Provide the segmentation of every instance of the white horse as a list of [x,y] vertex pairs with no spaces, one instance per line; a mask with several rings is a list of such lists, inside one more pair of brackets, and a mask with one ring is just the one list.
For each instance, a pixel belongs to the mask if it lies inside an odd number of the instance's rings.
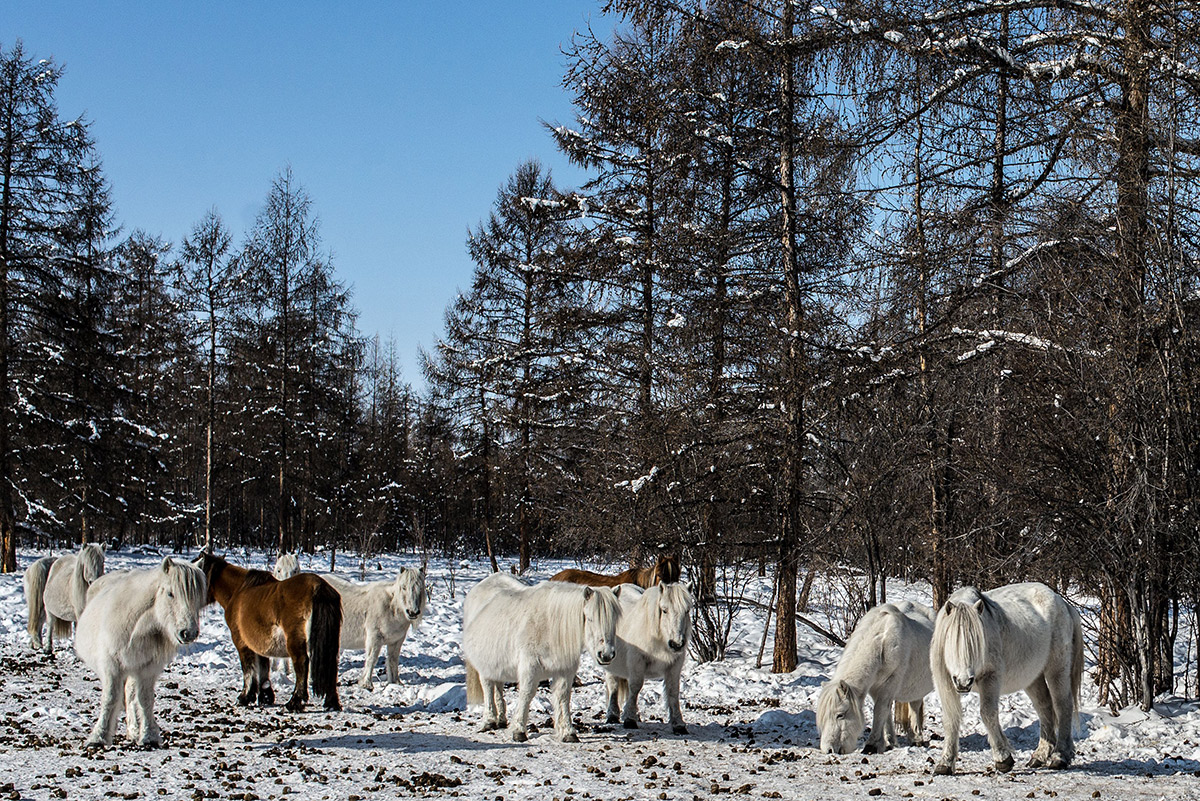
[[389,683],[398,683],[398,659],[401,647],[410,628],[419,626],[428,607],[423,569],[403,567],[395,579],[359,584],[331,574],[322,576],[341,594],[343,614],[339,646],[343,650],[365,650],[364,666],[358,684],[365,689],[371,689],[374,670],[383,645],[387,646],[386,668]]
[[638,728],[638,696],[646,678],[663,678],[664,705],[674,734],[687,734],[687,729],[683,722],[679,697],[681,672],[685,661],[692,628],[692,597],[684,583],[656,584],[644,591],[636,585],[626,584],[618,587],[621,612],[616,631],[616,646],[614,659],[604,667],[606,674],[605,682],[608,700],[607,721],[613,724],[623,719],[624,728]]
[[161,565],[150,569],[121,571],[109,574],[92,584],[87,603],[77,623],[76,652],[100,678],[102,695],[99,716],[87,742],[88,748],[111,745],[119,713],[125,707],[127,734],[132,743],[146,748],[161,745],[161,733],[153,715],[155,683],[165,666],[172,660],[179,646],[197,640],[200,612],[206,601],[205,575],[193,565],[165,558]]
[[1014,763],[1013,751],[998,721],[998,697],[1024,688],[1039,716],[1039,742],[1028,763],[1030,767],[1066,768],[1074,758],[1073,727],[1076,722],[1084,663],[1082,630],[1078,611],[1058,594],[1040,582],[1007,585],[983,594],[975,587],[964,587],[952,594],[937,616],[930,657],[931,667],[945,718],[945,747],[934,772],[939,775],[952,774],[957,756],[962,715],[961,695],[974,691],[980,696],[980,709],[997,771],[1009,771]]
[[582,650],[587,649],[602,666],[611,662],[615,653],[615,631],[620,612],[619,600],[611,589],[548,581],[531,587],[509,575],[496,572],[473,587],[464,601],[463,652],[467,675],[467,699],[469,704],[485,703],[484,732],[507,726],[503,690],[504,682],[518,682],[518,713],[510,726],[513,741],[526,741],[529,707],[540,680],[551,680],[555,733],[560,742],[578,742],[570,711],[570,697]]
[[78,554],[63,556],[55,559],[49,568],[43,590],[43,602],[48,622],[47,635],[44,645],[45,653],[52,654],[54,637],[69,637],[72,623],[76,622],[86,603],[89,586],[104,573],[105,549],[96,544],[84,544]]
[[47,556],[34,561],[23,574],[24,594],[27,606],[27,628],[33,648],[40,651],[43,647],[42,628],[46,620],[46,614],[44,604],[44,592],[50,568],[57,557]]
[[[273,575],[277,580],[282,581],[295,575],[301,571],[297,554],[289,553],[280,553],[273,568]],[[290,675],[291,660],[287,658],[272,658],[269,663],[272,670],[282,671],[286,675]],[[269,673],[267,681],[269,682]]]
[[822,687],[816,708],[816,718],[823,752],[845,754],[854,749],[865,725],[864,702],[868,694],[873,700],[873,724],[862,753],[879,753],[897,744],[893,703],[899,707],[902,726],[914,743],[924,743],[924,697],[934,689],[929,657],[934,625],[933,610],[922,605],[904,601],[877,605],[867,612],[858,623],[848,641],[831,680]]

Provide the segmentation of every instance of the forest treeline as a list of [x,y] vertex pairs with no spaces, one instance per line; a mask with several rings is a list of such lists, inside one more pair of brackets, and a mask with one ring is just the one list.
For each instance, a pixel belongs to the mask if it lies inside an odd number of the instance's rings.
[[[887,577],[929,580],[937,604],[956,586],[1038,579],[1099,598],[1096,678],[1106,704],[1150,703],[1176,686],[1178,625],[1200,604],[1198,373],[1197,170],[1200,160],[1200,3],[1045,0],[934,4],[867,1],[837,8],[762,0],[617,0],[599,5],[612,32],[578,31],[564,50],[576,119],[547,124],[555,145],[590,176],[582,187],[560,187],[537,160],[518,165],[468,239],[474,279],[447,307],[444,336],[422,357],[427,388],[416,394],[400,379],[393,352],[356,332],[352,304],[321,247],[306,194],[285,170],[244,243],[233,244],[216,215],[206,216],[177,248],[136,233],[113,245],[104,184],[84,124],[44,121],[53,81],[20,79],[21,71],[52,73],[16,50],[4,52],[6,98],[29,91],[0,124],[36,128],[49,169],[6,145],[0,374],[3,525],[10,542],[77,536],[171,543],[217,543],[512,554],[522,570],[536,554],[646,559],[663,550],[682,554],[711,626],[738,570],[761,568],[775,577],[774,669],[795,667],[795,615],[814,571],[856,568],[863,606],[886,599]],[[29,211],[9,214],[10,187]]]

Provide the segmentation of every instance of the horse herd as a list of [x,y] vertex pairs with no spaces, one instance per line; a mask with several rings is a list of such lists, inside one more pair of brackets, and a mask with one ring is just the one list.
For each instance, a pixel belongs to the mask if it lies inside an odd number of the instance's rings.
[[[156,679],[181,646],[197,640],[200,609],[214,602],[221,606],[244,672],[238,703],[274,704],[270,660],[289,660],[296,677],[288,710],[304,709],[310,684],[327,709],[338,710],[337,669],[341,649],[366,651],[360,686],[370,689],[376,662],[385,645],[388,682],[398,681],[398,653],[410,628],[419,625],[428,608],[423,570],[403,568],[394,580],[359,584],[334,576],[299,572],[295,556],[281,555],[274,573],[240,567],[205,551],[193,563],[166,558],[155,568],[104,573],[104,550],[88,544],[77,554],[39,559],[24,574],[31,643],[51,655],[54,638],[68,636],[74,623],[76,651],[102,682],[100,712],[87,746],[110,746],[123,708],[129,740],[139,747],[161,746],[161,734],[152,714]],[[896,727],[914,743],[925,745],[924,698],[936,688],[944,712],[945,744],[934,773],[952,774],[957,757],[963,694],[977,693],[996,770],[1011,770],[1015,756],[998,720],[999,695],[1025,690],[1036,708],[1041,733],[1028,765],[1066,768],[1073,760],[1084,646],[1078,611],[1062,597],[1041,583],[1022,583],[983,592],[967,586],[954,593],[938,612],[913,602],[883,603],[867,612],[853,631],[831,679],[821,689],[815,709],[822,752],[845,754],[853,750],[866,727],[864,700],[873,698],[873,722],[862,752],[882,752],[898,743]],[[569,701],[583,651],[604,670],[608,722],[638,727],[638,696],[646,678],[662,678],[667,718],[674,734],[687,734],[680,706],[680,678],[691,634],[693,601],[674,557],[664,557],[654,566],[610,576],[571,569],[534,586],[501,572],[477,582],[464,599],[462,645],[469,705],[484,705],[484,731],[508,728],[514,741],[527,740],[529,707],[540,682],[550,681],[555,738],[577,743]],[[503,689],[509,683],[517,684],[517,708],[509,722]]]

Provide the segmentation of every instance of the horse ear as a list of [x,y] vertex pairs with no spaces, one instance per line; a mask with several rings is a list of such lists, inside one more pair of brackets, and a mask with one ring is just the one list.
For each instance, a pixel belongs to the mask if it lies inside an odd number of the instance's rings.
[[171,569],[172,565],[171,561],[169,557],[164,557],[162,564],[162,569],[164,573],[169,573]]
[[584,590],[583,596],[585,601],[590,600],[593,594],[593,587],[587,586]]
[[985,599],[981,597],[974,604],[974,608],[978,613],[983,614],[985,610],[986,606]]
[[836,692],[839,698],[846,699],[850,698],[850,690],[848,685],[843,681],[837,680],[830,683],[835,685]]
[[618,598],[620,597],[621,590],[624,585],[617,585],[613,590],[614,596]]

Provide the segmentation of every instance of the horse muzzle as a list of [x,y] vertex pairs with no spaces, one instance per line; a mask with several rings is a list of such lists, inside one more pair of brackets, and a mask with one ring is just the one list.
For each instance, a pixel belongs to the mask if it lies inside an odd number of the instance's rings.
[[611,663],[615,657],[615,652],[601,652],[596,654],[596,660],[600,665],[605,666]]
[[967,694],[972,691],[974,684],[974,679],[970,679],[964,682],[956,679],[954,681],[955,688],[959,694]]
[[198,637],[198,628],[196,629],[183,629],[176,633],[181,644],[192,644]]
[[668,645],[671,651],[678,653],[684,650],[685,645],[683,641],[669,640]]
[[409,609],[411,610],[406,610],[406,614],[409,620],[413,621],[417,620],[420,616],[419,610],[413,610]]

